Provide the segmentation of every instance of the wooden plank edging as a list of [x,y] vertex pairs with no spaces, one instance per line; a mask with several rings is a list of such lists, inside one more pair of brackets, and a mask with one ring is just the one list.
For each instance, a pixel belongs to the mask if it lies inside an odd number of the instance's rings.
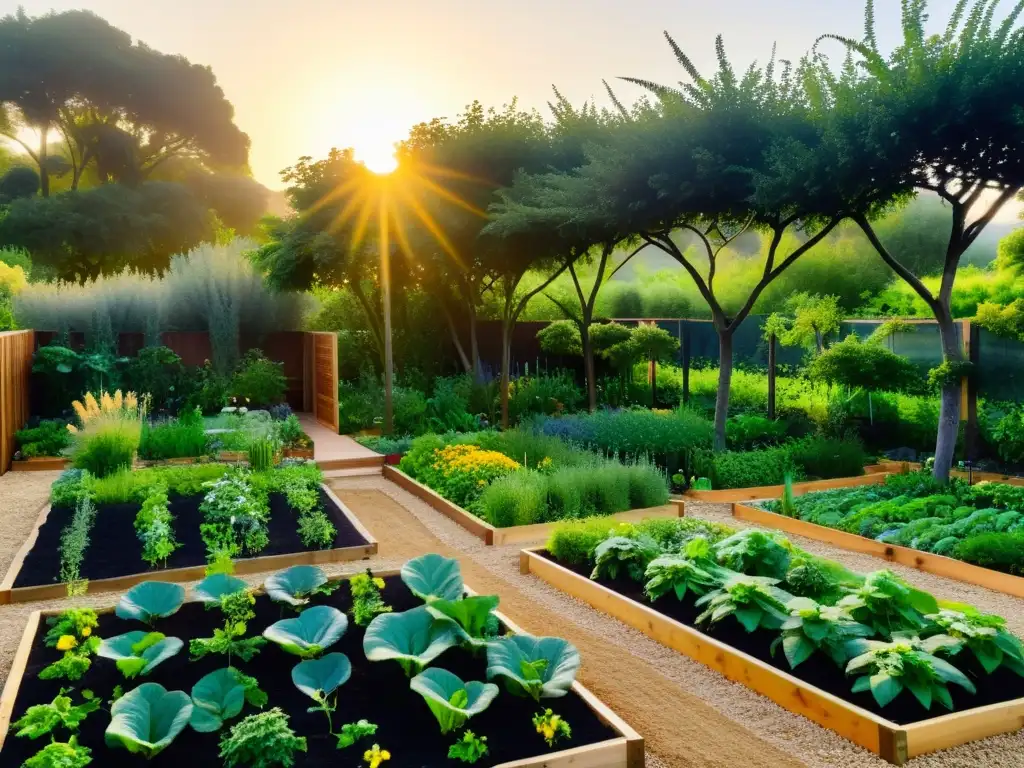
[[[704,491],[688,490],[683,495],[691,500],[712,503],[726,503],[757,500],[782,497],[785,485],[755,487]],[[814,491],[826,490],[882,483],[891,472],[883,471],[852,477],[796,482],[792,486],[794,496]]]
[[771,512],[744,504],[733,504],[732,514],[737,519],[834,545],[843,549],[872,555],[891,562],[954,580],[972,584],[1014,596],[1024,598],[1024,578],[982,567],[951,558],[907,547],[890,544],[847,532]]
[[[494,768],[643,768],[645,749],[643,737],[582,684],[574,680],[572,689],[596,715],[601,720],[616,732],[616,737],[580,747],[574,747],[498,765]],[[34,610],[29,616],[0,700],[0,750],[9,732],[9,726],[20,687],[41,621],[46,617],[59,614],[60,609]],[[510,632],[526,634],[516,623],[500,612],[495,613]],[[375,571],[376,576],[387,578],[400,577],[400,570]],[[337,574],[328,577],[329,583],[349,578],[350,574]],[[100,614],[113,613],[114,605],[94,609]],[[468,595],[478,594],[470,585],[464,585]],[[256,590],[258,594],[264,593],[261,587]]]
[[13,460],[11,464],[11,471],[62,471],[68,467],[70,463],[68,459],[60,457],[36,457],[27,459]]
[[[240,575],[251,574],[280,569],[296,565],[318,565],[368,559],[378,553],[378,542],[346,505],[342,503],[325,483],[320,486],[338,507],[341,513],[366,540],[364,545],[242,558],[235,559],[235,572]],[[26,558],[37,540],[38,534],[50,511],[50,505],[45,505],[32,531],[19,550],[0,585],[0,604],[58,599],[67,597],[66,583],[56,583],[15,588],[14,584]],[[104,579],[88,580],[88,593],[119,591],[125,590],[143,581],[152,580],[184,582],[204,579],[206,565],[154,570]]]
[[[460,525],[488,545],[498,546],[539,542],[547,539],[562,521],[499,528],[491,525],[473,515],[395,467],[389,465],[384,467],[383,476],[425,502],[434,509]],[[682,517],[682,509],[673,507],[671,500],[669,504],[658,507],[635,509],[600,517],[609,517],[621,522],[638,522],[645,519]]]

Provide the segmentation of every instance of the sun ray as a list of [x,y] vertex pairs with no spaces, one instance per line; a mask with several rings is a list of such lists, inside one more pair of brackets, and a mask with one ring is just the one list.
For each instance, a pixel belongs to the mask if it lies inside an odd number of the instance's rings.
[[456,263],[460,268],[465,269],[465,264],[455,248],[442,229],[419,201],[414,198],[408,190],[400,187],[398,191],[408,206],[428,230],[442,248]]
[[442,186],[422,176],[417,176],[417,180],[429,189],[458,206],[482,218],[488,218],[488,214],[475,206],[463,200],[453,193],[447,190]]

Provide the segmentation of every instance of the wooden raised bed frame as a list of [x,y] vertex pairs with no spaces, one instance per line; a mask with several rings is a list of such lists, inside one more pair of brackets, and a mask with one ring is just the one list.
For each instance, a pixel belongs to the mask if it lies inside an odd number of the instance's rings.
[[[235,559],[235,572],[240,575],[271,571],[297,565],[316,565],[366,559],[378,552],[378,542],[369,531],[325,484],[322,489],[337,506],[343,515],[367,541],[366,545]],[[50,505],[45,505],[32,531],[19,550],[0,585],[0,604],[65,598],[67,594],[66,584],[58,583],[15,588],[14,583],[27,556],[36,542],[39,530],[49,514]],[[201,580],[205,574],[205,565],[148,571],[118,577],[88,581],[88,593],[99,592],[121,591],[147,580],[182,582]]]
[[[616,732],[617,736],[594,744],[551,752],[537,757],[503,763],[494,768],[642,768],[645,764],[645,747],[643,737],[579,682],[574,681],[572,689],[602,721]],[[59,609],[35,610],[29,616],[0,699],[0,749],[7,736],[18,693],[41,621],[45,618],[60,613]],[[517,634],[528,634],[502,613],[495,612],[502,624],[510,631]],[[400,576],[400,570],[378,571],[377,576],[388,578]],[[114,606],[95,609],[101,614],[114,612]],[[329,576],[329,582],[345,579],[346,575]],[[475,591],[466,585],[466,594],[475,595]]]
[[[728,503],[781,497],[785,485],[755,487],[704,491],[689,490],[684,493],[685,497],[695,501],[714,503]],[[865,469],[879,469],[879,471],[854,477],[798,482],[791,484],[794,496],[816,491],[883,483],[891,471],[881,468],[887,465],[876,465]]]
[[61,457],[38,457],[11,461],[11,471],[61,471],[67,468],[70,463],[68,459]]
[[[733,518],[747,522],[830,544],[846,550],[873,555],[888,561],[947,578],[980,586],[999,592],[1024,598],[1024,578],[982,567],[951,558],[907,547],[885,543],[855,534],[785,516],[752,506],[737,503],[732,505]],[[679,502],[680,511],[684,510],[683,502]]]
[[623,596],[542,556],[539,549],[523,549],[520,558],[520,571],[525,574],[532,573],[553,586],[640,631],[656,641],[693,659],[768,698],[789,711],[807,718],[896,765],[902,765],[914,757],[996,735],[1013,732],[1024,726],[1024,698],[936,717],[908,725],[899,725],[852,704],[664,615],[650,607]]
[[[383,476],[426,503],[434,509],[460,525],[488,545],[499,546],[544,541],[552,532],[559,522],[500,528],[491,525],[444,498],[434,491],[393,466],[383,466]],[[670,504],[660,507],[625,511],[608,516],[622,522],[637,522],[650,518],[679,517],[683,515],[682,507],[674,510]]]

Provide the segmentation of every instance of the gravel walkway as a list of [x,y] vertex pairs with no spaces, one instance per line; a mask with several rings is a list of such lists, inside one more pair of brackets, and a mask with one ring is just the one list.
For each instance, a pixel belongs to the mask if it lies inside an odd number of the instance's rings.
[[[580,679],[646,737],[649,766],[708,766],[714,768],[752,768],[760,766],[842,768],[883,768],[887,763],[803,718],[789,713],[767,700],[554,589],[535,577],[518,574],[518,547],[487,547],[461,528],[394,484],[376,476],[332,479],[330,484],[380,541],[380,553],[371,563],[375,571],[396,568],[408,558],[431,550],[460,557],[467,580],[478,589],[501,594],[503,610],[530,631],[565,636],[580,647],[584,662]],[[9,473],[0,478],[0,572],[4,572],[33,526],[57,473]],[[912,760],[910,768],[1024,768],[1024,734],[1019,732]],[[1024,636],[1024,601],[898,566],[889,566],[913,583],[947,599],[964,601],[1006,617],[1013,630]],[[4,681],[30,611],[57,606],[57,602],[0,606],[0,681]],[[799,546],[863,571],[887,566],[883,561],[794,536]],[[736,525],[727,505],[687,504],[687,513]],[[111,605],[117,596],[106,592],[63,602],[59,605]],[[325,567],[329,573],[350,573],[367,563],[344,563]],[[263,581],[261,575],[246,578],[253,584]]]

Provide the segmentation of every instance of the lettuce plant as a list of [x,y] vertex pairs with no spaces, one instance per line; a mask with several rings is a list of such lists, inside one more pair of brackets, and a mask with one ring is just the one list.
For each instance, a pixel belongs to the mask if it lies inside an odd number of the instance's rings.
[[25,761],[24,768],[84,768],[92,762],[90,749],[78,744],[76,737],[72,736],[68,742],[52,742],[44,747],[40,752]]
[[431,553],[407,561],[401,568],[401,579],[414,595],[428,603],[436,599],[459,600],[464,595],[464,587],[458,560]]
[[446,670],[438,668],[432,668],[424,670],[410,681],[410,688],[421,695],[439,723],[443,735],[462,728],[469,718],[486,710],[499,692],[497,685],[475,681],[464,682],[456,675]]
[[663,552],[656,542],[649,537],[635,537],[613,536],[602,541],[596,548],[594,554],[595,566],[590,578],[596,580],[602,578],[617,579],[623,570],[633,581],[642,581],[648,564]]
[[737,532],[715,544],[715,552],[720,563],[736,572],[749,575],[767,577],[780,580],[784,579],[788,570],[791,556],[788,541],[780,540],[775,536],[756,529],[748,529]]
[[298,617],[279,621],[266,628],[263,633],[264,637],[280,646],[285,651],[307,659],[317,657],[326,649],[338,642],[347,629],[348,623],[346,615],[337,609],[330,606],[315,606],[302,612]]
[[371,621],[364,634],[363,647],[367,659],[371,661],[396,659],[410,678],[418,673],[446,650],[458,644],[461,636],[453,621],[437,621],[424,605],[401,613],[380,614]]
[[190,697],[182,691],[168,691],[156,683],[144,683],[117,700],[111,707],[111,721],[105,732],[105,743],[111,747],[122,747],[134,754],[140,754],[147,759],[151,759],[168,747],[188,724],[192,715],[193,705]]
[[462,735],[449,749],[448,754],[449,759],[456,759],[469,764],[475,763],[488,753],[487,736],[477,736],[473,731],[467,730]]
[[538,701],[542,698],[552,698],[564,696],[571,688],[580,665],[580,657],[577,649],[566,640],[554,637],[536,637],[528,635],[514,635],[490,643],[487,648],[487,679],[491,680],[498,677],[503,678],[507,689],[514,695],[528,697]]
[[781,634],[772,643],[770,651],[774,654],[780,645],[791,668],[795,668],[818,650],[827,654],[842,668],[848,660],[846,649],[850,639],[869,637],[874,633],[870,627],[855,622],[846,609],[838,606],[821,605],[808,598],[796,597],[786,605],[790,615],[781,626]]
[[974,655],[981,666],[990,674],[1002,666],[1009,669],[1018,675],[1024,676],[1024,647],[1019,639],[1005,630],[1006,622],[1002,617],[971,611],[959,611],[944,609],[937,613],[926,615],[928,625],[922,633],[926,636],[937,634],[947,635],[963,643]]
[[169,637],[157,632],[134,631],[101,641],[97,654],[101,657],[115,660],[117,667],[127,679],[131,679],[141,674],[148,675],[156,666],[180,652],[184,644],[179,638]]
[[925,614],[935,613],[939,610],[937,601],[932,595],[913,588],[890,571],[882,570],[867,575],[862,586],[854,590],[840,600],[839,605],[849,611],[856,621],[871,626],[876,634],[889,639],[896,632],[910,631],[917,632],[926,625]]
[[91,713],[100,708],[100,700],[83,690],[83,704],[74,705],[67,689],[61,688],[58,694],[51,703],[30,706],[24,715],[11,725],[17,736],[35,739],[51,733],[55,728],[62,727],[71,731],[76,731],[83,720]]
[[948,710],[953,710],[953,701],[947,685],[956,684],[972,694],[976,690],[973,684],[960,670],[935,654],[939,652],[954,654],[961,646],[960,641],[945,635],[937,635],[922,641],[914,637],[897,637],[891,642],[860,639],[851,641],[848,648],[851,659],[846,668],[846,674],[859,674],[851,690],[856,693],[870,691],[880,707],[885,707],[905,689],[910,691],[925,710],[930,710],[933,702],[937,701]]
[[789,616],[785,606],[793,597],[777,588],[778,580],[773,578],[735,574],[727,577],[722,585],[698,599],[695,606],[708,606],[697,618],[697,623],[708,623],[712,625],[731,615],[750,633],[759,628],[779,629]]
[[297,736],[289,725],[289,717],[280,709],[276,707],[265,712],[248,716],[230,729],[221,739],[219,756],[224,762],[225,768],[274,768],[280,766],[289,767],[295,765],[295,752],[307,752],[306,738]]

